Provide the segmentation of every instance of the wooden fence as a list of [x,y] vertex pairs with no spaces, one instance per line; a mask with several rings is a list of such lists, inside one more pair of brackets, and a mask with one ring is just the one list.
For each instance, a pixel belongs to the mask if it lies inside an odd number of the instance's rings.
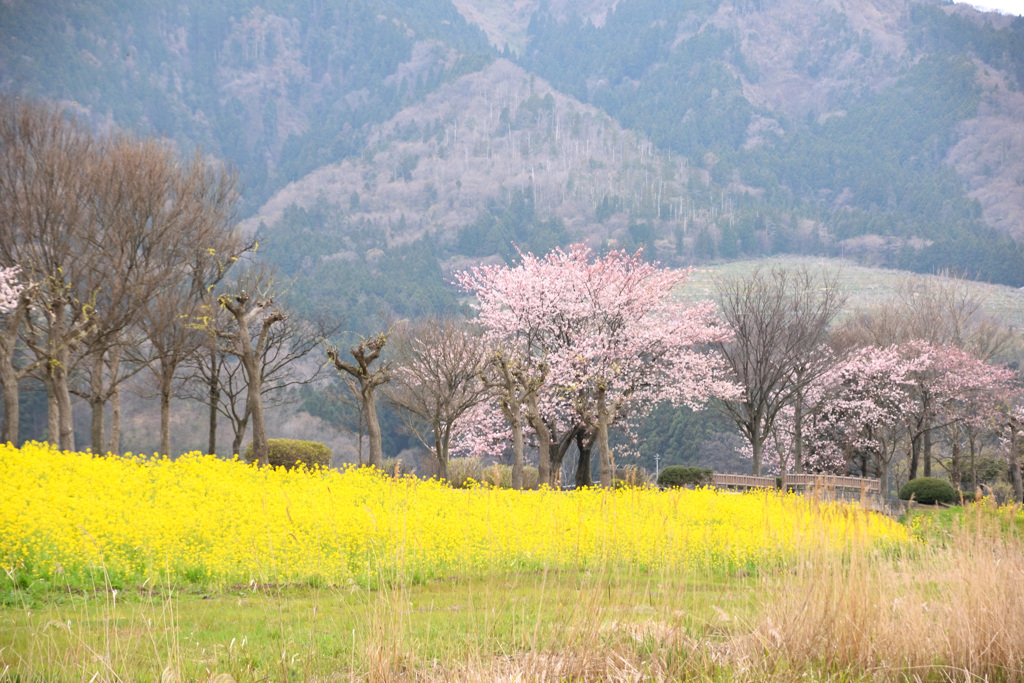
[[[877,495],[880,491],[880,480],[864,478],[813,474],[790,474],[785,477],[784,483],[787,488],[805,492],[814,488],[819,488],[825,491],[864,493],[868,495]],[[742,489],[765,488],[772,489],[776,488],[777,482],[776,477],[771,477],[714,473],[713,484],[721,488],[733,488]]]

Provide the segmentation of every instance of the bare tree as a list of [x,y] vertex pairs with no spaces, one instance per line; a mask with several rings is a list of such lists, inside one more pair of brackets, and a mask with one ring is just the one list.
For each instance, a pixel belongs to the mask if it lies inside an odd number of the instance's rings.
[[369,441],[369,464],[379,469],[383,468],[383,454],[381,430],[376,410],[376,389],[391,380],[391,362],[381,361],[376,368],[370,368],[380,357],[389,337],[389,333],[382,332],[368,339],[364,339],[358,344],[350,348],[350,353],[355,362],[349,363],[341,358],[337,347],[332,346],[327,348],[327,356],[333,363],[336,370],[348,374],[346,380],[352,393],[359,398],[362,415],[365,422]]
[[725,411],[753,447],[753,474],[760,476],[764,443],[774,426],[779,410],[794,402],[804,387],[825,370],[817,351],[826,343],[829,327],[846,301],[836,277],[814,272],[806,267],[791,269],[776,267],[768,269],[759,267],[746,276],[716,282],[720,313],[734,331],[734,341],[715,345],[731,368],[736,380],[744,390],[739,400],[721,402]]
[[898,283],[893,294],[884,302],[860,311],[844,322],[836,336],[848,346],[874,345],[884,347],[913,340],[924,340],[936,345],[956,346],[983,360],[989,361],[1000,357],[1013,339],[1013,333],[1000,316],[988,311],[988,294],[975,283],[953,274],[938,277],[909,275]]
[[391,385],[384,391],[389,400],[400,409],[407,426],[424,447],[432,452],[437,462],[441,478],[448,479],[449,448],[457,421],[471,408],[484,400],[489,391],[479,379],[486,352],[482,339],[472,331],[466,323],[450,319],[426,319],[416,323],[410,323],[396,329],[394,348],[395,369]]
[[39,364],[41,378],[47,387],[50,431],[48,438],[66,449],[75,449],[68,378],[72,362],[71,348],[80,342],[91,328],[95,293],[87,288],[88,274],[95,271],[93,244],[97,244],[97,222],[93,219],[90,205],[92,170],[97,161],[93,139],[83,127],[54,106],[3,97],[0,101],[0,263],[20,266],[26,281],[33,283],[31,314],[24,319],[32,326],[27,338]]
[[271,292],[272,284],[266,271],[256,270],[238,282],[233,292],[220,295],[218,302],[231,315],[234,323],[230,331],[225,334],[232,352],[238,359],[245,373],[246,391],[246,415],[252,419],[253,431],[253,458],[262,465],[267,465],[269,453],[262,400],[262,389],[263,375],[260,368],[260,361],[267,348],[271,327],[287,319],[284,311],[276,306]]
[[178,369],[187,359],[200,352],[212,335],[216,314],[209,293],[225,276],[232,266],[249,247],[234,227],[234,209],[238,196],[237,183],[234,174],[209,165],[197,157],[187,164],[177,179],[180,184],[175,193],[185,205],[188,217],[180,227],[174,249],[157,265],[163,269],[163,283],[158,295],[148,299],[142,307],[139,324],[148,341],[144,361],[157,381],[161,408],[161,453],[170,454],[170,402]]

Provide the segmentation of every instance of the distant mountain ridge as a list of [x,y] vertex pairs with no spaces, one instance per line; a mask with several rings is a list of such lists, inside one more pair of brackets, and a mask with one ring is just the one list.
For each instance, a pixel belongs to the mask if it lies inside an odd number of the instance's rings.
[[415,3],[361,0],[243,0],[128,3],[115,0],[11,0],[0,4],[0,89],[9,94],[55,97],[102,129],[116,124],[202,148],[235,163],[246,182],[246,224],[266,237],[270,255],[292,272],[312,277],[319,262],[360,262],[372,272],[384,252],[426,240],[443,268],[510,256],[513,244],[539,249],[581,238],[600,246],[636,248],[671,264],[787,253],[831,255],[926,272],[949,267],[988,280],[1024,286],[1024,20],[953,5],[905,0],[702,0],[680,3],[657,0],[425,0]]

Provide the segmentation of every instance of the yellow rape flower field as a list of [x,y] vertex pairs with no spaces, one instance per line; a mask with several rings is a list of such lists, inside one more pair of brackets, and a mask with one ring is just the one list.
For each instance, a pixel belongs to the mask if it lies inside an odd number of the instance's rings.
[[385,477],[370,469],[294,471],[257,467],[195,453],[173,460],[61,452],[41,443],[0,448],[0,681],[202,681],[355,680],[482,681],[797,680],[1019,680],[1024,677],[1024,550],[1021,509],[979,504],[900,522],[851,504],[828,503],[792,494],[644,489],[518,492],[487,487],[453,490],[439,482]]
[[803,497],[770,493],[738,495],[708,489],[660,491],[645,489],[519,492],[483,487],[455,491],[435,481],[387,478],[368,468],[317,471],[262,468],[194,453],[174,460],[106,457],[61,451],[35,444],[0,451],[0,566],[38,576],[102,568],[118,581],[139,583],[161,579],[234,584],[305,581],[314,578],[334,584],[369,583],[399,575],[419,579],[529,568],[583,569],[616,565],[641,569],[752,568],[789,557],[802,543],[835,547],[872,541],[901,542],[907,538],[904,526],[846,505],[810,506]]

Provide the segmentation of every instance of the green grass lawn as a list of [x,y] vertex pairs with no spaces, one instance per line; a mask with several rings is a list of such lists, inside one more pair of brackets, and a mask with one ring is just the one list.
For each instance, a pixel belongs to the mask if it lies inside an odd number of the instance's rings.
[[206,680],[225,673],[237,681],[389,678],[389,674],[413,669],[444,679],[469,666],[490,670],[531,653],[554,654],[582,650],[601,652],[598,643],[617,649],[624,639],[639,647],[663,647],[658,641],[668,633],[698,640],[729,632],[730,624],[743,624],[753,614],[756,578],[745,576],[672,576],[664,574],[624,574],[613,571],[601,574],[545,572],[507,574],[486,579],[450,579],[384,590],[349,587],[286,586],[237,588],[220,592],[191,591],[159,595],[137,590],[34,594],[22,591],[25,603],[0,610],[0,670],[42,680],[122,679],[125,671],[138,680],[158,680],[166,670],[182,680]]

